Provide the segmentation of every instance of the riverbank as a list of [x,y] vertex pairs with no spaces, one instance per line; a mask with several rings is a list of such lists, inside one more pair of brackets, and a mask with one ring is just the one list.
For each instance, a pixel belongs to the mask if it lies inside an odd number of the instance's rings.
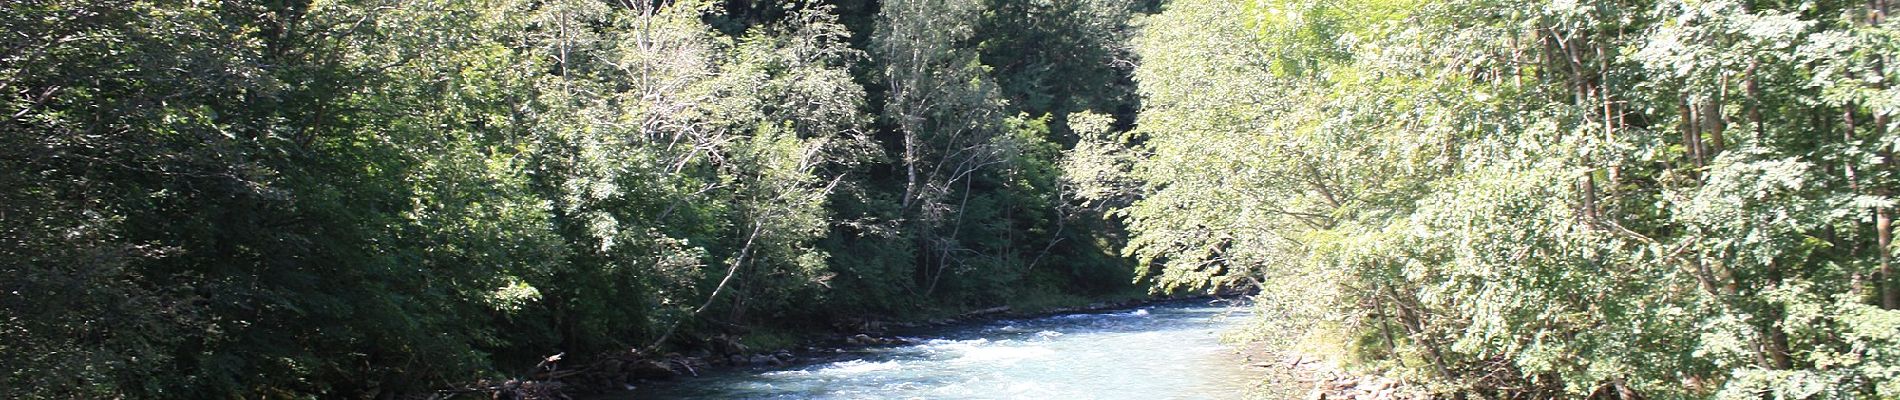
[[1273,400],[1424,400],[1434,398],[1429,391],[1399,379],[1350,372],[1335,362],[1306,354],[1270,351],[1260,344],[1247,344],[1239,349],[1249,368],[1260,373],[1263,393],[1271,393],[1265,398]]

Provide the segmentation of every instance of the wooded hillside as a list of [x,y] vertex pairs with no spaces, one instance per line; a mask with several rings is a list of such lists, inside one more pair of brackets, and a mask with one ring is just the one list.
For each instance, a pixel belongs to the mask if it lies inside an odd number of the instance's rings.
[[916,318],[1001,305],[1064,305],[1135,289],[1114,225],[1076,203],[1057,177],[1060,152],[1074,142],[1067,115],[1097,109],[1131,123],[1134,99],[1126,48],[1128,4],[1108,1],[812,1],[388,0],[117,2],[25,0],[6,2],[0,17],[0,111],[0,356],[0,398],[371,397],[511,375],[561,351],[571,360],[637,351],[649,354],[705,348],[709,337],[734,337],[757,346],[788,346],[795,334],[855,320]]

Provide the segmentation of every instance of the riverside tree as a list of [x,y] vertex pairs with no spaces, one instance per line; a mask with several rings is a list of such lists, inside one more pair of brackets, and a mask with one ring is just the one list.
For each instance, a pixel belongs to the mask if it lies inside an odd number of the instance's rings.
[[1884,398],[1900,395],[1893,366],[1900,365],[1900,304],[1894,304],[1891,231],[1895,97],[1886,63],[1896,51],[1884,1],[1784,3],[1760,2],[1218,1],[1172,1],[1163,13],[1141,20],[1136,78],[1143,96],[1140,123],[1121,147],[1135,159],[1122,169],[1095,163],[1101,182],[1139,182],[1084,193],[1140,197],[1120,212],[1133,234],[1128,251],[1146,262],[1166,290],[1259,286],[1265,337],[1285,346],[1334,355],[1359,367],[1427,381],[1440,390],[1491,394],[1676,398]]
[[[1110,252],[1115,226],[1074,217],[1054,168],[1066,143],[1047,122],[1105,101],[1030,102],[1016,98],[1128,98],[1074,83],[1047,90],[1045,70],[1086,71],[1066,78],[1129,87],[1128,67],[1099,58],[992,68],[978,55],[1014,53],[978,40],[1089,32],[1125,32],[1126,12],[1094,1],[995,13],[983,2],[361,0],[90,3],[58,0],[6,2],[0,21],[0,209],[0,396],[25,398],[384,397],[488,379],[523,378],[521,370],[557,352],[576,362],[620,355],[728,349],[719,339],[766,347],[854,320],[920,318],[1003,305],[1074,303],[1132,288],[1124,264]],[[1067,47],[1113,55],[1115,38],[1076,40]],[[891,172],[913,168],[917,179],[899,179]]]

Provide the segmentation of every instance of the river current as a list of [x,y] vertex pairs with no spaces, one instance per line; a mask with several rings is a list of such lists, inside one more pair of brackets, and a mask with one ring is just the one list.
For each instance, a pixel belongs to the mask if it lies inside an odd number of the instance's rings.
[[1248,316],[1244,307],[1209,306],[1204,302],[1178,302],[1125,310],[1009,320],[946,328],[905,337],[912,345],[861,349],[841,359],[769,370],[736,370],[664,382],[647,382],[609,399],[985,399],[1244,399],[1260,372],[1248,370],[1233,348],[1218,338]]

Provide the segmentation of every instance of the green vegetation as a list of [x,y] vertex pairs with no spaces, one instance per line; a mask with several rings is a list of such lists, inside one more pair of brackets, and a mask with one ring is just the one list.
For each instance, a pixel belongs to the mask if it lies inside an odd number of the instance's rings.
[[1457,392],[1493,398],[1583,397],[1841,399],[1900,398],[1900,277],[1893,273],[1891,223],[1900,169],[1895,163],[1897,98],[1891,61],[1900,49],[1887,1],[1784,1],[1178,0],[1141,22],[1134,46],[1142,101],[1137,127],[1127,134],[1086,137],[1071,174],[1097,202],[1126,202],[1129,249],[1165,289],[1260,286],[1261,338]]
[[998,306],[1056,307],[1153,291],[1258,290],[1258,339],[1453,393],[1490,398],[1900,399],[1900,281],[1891,238],[1900,145],[1897,25],[1887,20],[1892,0],[1556,0],[1523,2],[1484,0],[355,0],[107,2],[10,0],[0,16],[0,331],[0,398],[374,398],[510,376],[556,352],[577,359],[632,352],[651,355],[727,346],[781,347],[850,321],[936,317]]
[[1133,109],[1129,67],[1091,59],[986,65],[981,53],[1007,53],[1053,37],[1070,38],[1059,51],[1123,58],[1127,11],[1105,1],[846,1],[356,0],[109,3],[61,0],[8,1],[0,15],[0,110],[0,362],[0,398],[168,398],[379,397],[519,374],[545,356],[565,352],[570,360],[635,351],[650,354],[706,348],[714,336],[777,347],[841,320],[932,316],[1023,301],[1104,296],[1134,288],[1129,265],[1117,256],[1115,226],[1069,202],[1056,173],[1069,111]]

